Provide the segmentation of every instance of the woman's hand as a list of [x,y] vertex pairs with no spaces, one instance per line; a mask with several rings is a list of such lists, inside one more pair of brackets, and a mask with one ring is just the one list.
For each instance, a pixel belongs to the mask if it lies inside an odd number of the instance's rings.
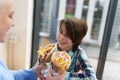
[[47,68],[46,64],[42,63],[39,62],[39,59],[38,59],[34,67],[33,68],[34,72],[35,70],[36,76],[37,78],[38,76],[41,80],[45,80],[42,74],[40,73],[41,69],[47,69]]

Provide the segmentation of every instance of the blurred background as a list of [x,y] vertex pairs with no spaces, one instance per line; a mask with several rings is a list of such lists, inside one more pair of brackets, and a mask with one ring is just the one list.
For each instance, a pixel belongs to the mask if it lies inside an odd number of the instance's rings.
[[[39,47],[40,46],[44,46],[47,44],[52,42],[52,43],[56,42],[56,35],[60,20],[67,17],[74,16],[80,19],[82,18],[86,20],[88,25],[88,32],[86,36],[83,40],[81,46],[86,52],[88,56],[88,58],[94,69],[99,80],[119,80],[120,78],[119,74],[120,74],[120,21],[120,0],[14,0],[14,10],[15,12],[14,17],[15,27],[12,28],[8,33],[8,35],[6,39],[6,43],[0,44],[1,49],[0,52],[1,52],[0,57],[9,67],[11,69],[15,69],[28,68],[32,67],[35,63],[37,59],[37,51]],[[2,54],[5,53],[7,54]]]

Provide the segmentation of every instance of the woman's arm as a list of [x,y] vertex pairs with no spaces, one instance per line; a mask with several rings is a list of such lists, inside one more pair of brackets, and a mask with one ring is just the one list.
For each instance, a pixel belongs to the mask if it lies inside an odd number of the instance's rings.
[[11,75],[12,73],[15,79],[16,80],[35,80],[38,78],[36,77],[43,78],[40,73],[41,68],[42,69],[46,69],[47,67],[47,66],[41,63],[41,64],[37,61],[34,67],[30,69],[25,70],[27,69],[20,70],[12,71],[11,70]]
[[35,71],[32,69],[28,69],[30,70],[21,70],[15,71],[11,71],[15,79],[16,80],[36,80],[37,79],[36,76]]

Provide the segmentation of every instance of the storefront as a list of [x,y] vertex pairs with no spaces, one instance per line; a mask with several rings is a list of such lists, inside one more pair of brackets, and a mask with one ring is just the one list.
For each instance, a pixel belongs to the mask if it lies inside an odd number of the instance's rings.
[[[80,19],[82,18],[86,20],[88,25],[88,32],[86,36],[83,41],[83,43],[91,45],[95,45],[99,46],[99,49],[97,54],[98,66],[96,63],[97,69],[96,67],[96,72],[99,79],[102,77],[103,72],[104,64],[106,60],[107,50],[108,50],[109,42],[111,34],[112,27],[115,14],[115,11],[111,12],[111,10],[115,10],[116,9],[117,1],[111,0],[35,0],[34,13],[34,19],[33,26],[34,26],[33,30],[32,51],[32,56],[31,65],[32,67],[37,58],[37,53],[36,55],[39,46],[41,46],[47,44],[47,41],[55,42],[56,41],[55,36],[56,36],[57,28],[58,25],[60,20],[67,17],[74,16]],[[108,27],[109,25],[109,29]],[[106,34],[105,32],[106,30]]]
[[60,3],[59,10],[58,21],[62,19],[63,18],[71,16],[74,16],[80,19],[82,18],[86,20],[88,25],[88,31],[87,35],[84,40],[84,42],[97,45],[101,45],[103,34],[105,26],[106,18],[106,16],[108,11],[109,1],[111,0],[60,0],[60,1],[59,5]]

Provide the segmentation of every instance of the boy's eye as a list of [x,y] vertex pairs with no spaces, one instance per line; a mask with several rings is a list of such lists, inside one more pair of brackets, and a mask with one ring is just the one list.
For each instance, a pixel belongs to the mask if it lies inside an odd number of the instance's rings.
[[59,30],[60,33],[62,33],[62,30]]
[[68,38],[68,35],[67,34],[63,35],[67,38]]

